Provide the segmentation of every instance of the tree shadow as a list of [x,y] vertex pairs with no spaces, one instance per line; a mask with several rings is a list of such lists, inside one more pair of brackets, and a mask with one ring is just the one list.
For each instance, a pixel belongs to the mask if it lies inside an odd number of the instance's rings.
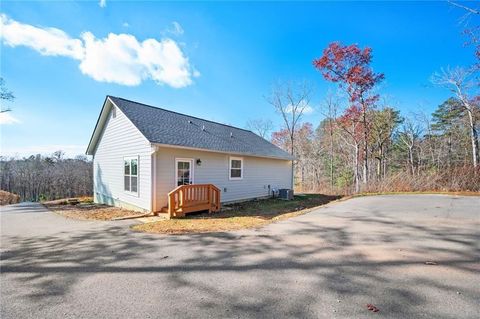
[[[397,318],[417,317],[420,312],[424,317],[455,318],[461,309],[478,310],[477,299],[480,292],[478,286],[465,283],[479,281],[479,230],[475,222],[456,225],[410,222],[393,216],[342,214],[319,211],[260,229],[232,232],[162,236],[131,232],[122,226],[107,226],[101,229],[79,231],[74,233],[62,233],[57,236],[5,236],[1,245],[8,248],[1,255],[2,281],[8,281],[13,296],[29,304],[64,302],[63,296],[75,295],[75,287],[84,280],[94,276],[113,276],[117,278],[134,278],[144,289],[145,298],[162,292],[162,299],[156,300],[159,309],[174,309],[179,317],[203,317],[209,315],[225,317],[304,317],[366,317],[365,303],[374,303],[386,317]],[[445,297],[457,303],[446,307],[434,304]],[[438,266],[424,265],[426,260],[434,260]],[[187,301],[188,307],[179,307],[174,304]],[[125,287],[121,280],[113,285]],[[452,291],[461,291],[461,295],[452,295]],[[436,296],[428,295],[433,290]]]
[[196,218],[209,219],[213,218],[217,219],[237,217],[256,217],[264,219],[272,219],[281,215],[327,204],[332,201],[340,199],[343,196],[318,194],[304,194],[300,195],[295,195],[293,200],[286,201],[278,198],[273,198],[254,200],[224,205],[221,211],[213,214],[210,214],[205,211],[194,213],[189,213],[185,218],[195,219]]
[[29,202],[23,202],[16,204],[8,205],[8,210],[7,210],[0,206],[0,213],[3,214],[24,214],[41,213],[45,213],[45,209],[42,207],[37,204],[39,203]]

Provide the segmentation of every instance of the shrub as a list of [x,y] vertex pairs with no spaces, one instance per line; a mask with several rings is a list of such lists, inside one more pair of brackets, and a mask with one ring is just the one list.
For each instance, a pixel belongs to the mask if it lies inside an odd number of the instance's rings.
[[19,203],[20,200],[20,196],[6,191],[0,190],[0,205],[6,205]]

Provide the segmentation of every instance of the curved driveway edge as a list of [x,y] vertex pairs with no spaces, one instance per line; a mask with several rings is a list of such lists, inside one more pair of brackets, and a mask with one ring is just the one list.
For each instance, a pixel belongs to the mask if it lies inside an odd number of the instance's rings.
[[[479,216],[480,198],[438,195],[387,195],[357,198],[328,205],[305,215],[269,225],[261,229],[234,232],[165,236],[131,232],[124,222],[89,222],[69,220],[48,212],[37,205],[1,209],[1,318],[204,318],[208,317],[237,318],[370,318],[376,316],[387,318],[476,318],[480,312],[478,297],[480,293],[480,223]],[[378,314],[373,314],[366,309],[367,302],[381,309]],[[426,265],[425,261],[433,261],[438,265]]]

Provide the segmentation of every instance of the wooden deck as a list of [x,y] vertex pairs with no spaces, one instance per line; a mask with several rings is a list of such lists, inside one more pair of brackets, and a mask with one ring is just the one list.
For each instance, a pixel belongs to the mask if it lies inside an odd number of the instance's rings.
[[168,206],[163,208],[162,211],[168,214],[169,218],[184,217],[187,213],[205,210],[208,210],[210,213],[219,211],[221,207],[220,200],[220,189],[211,184],[194,184],[190,185],[185,185],[179,186],[173,190],[168,195]]

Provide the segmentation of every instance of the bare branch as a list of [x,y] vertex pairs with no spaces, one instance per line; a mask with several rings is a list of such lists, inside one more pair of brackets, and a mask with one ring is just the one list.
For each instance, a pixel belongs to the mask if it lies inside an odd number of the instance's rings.
[[284,82],[279,82],[273,86],[270,96],[265,99],[274,107],[277,113],[281,115],[285,126],[290,136],[291,148],[290,153],[293,154],[295,146],[294,143],[296,128],[306,109],[310,107],[309,103],[313,92],[313,88],[311,84],[305,81],[297,82],[288,81]]
[[273,123],[271,120],[265,119],[252,119],[247,122],[246,126],[247,128],[263,138],[266,139],[273,128]]
[[454,6],[461,8],[469,12],[469,13],[476,14],[480,14],[480,10],[474,9],[475,8],[468,7],[459,3],[453,1],[447,0],[447,2]]

